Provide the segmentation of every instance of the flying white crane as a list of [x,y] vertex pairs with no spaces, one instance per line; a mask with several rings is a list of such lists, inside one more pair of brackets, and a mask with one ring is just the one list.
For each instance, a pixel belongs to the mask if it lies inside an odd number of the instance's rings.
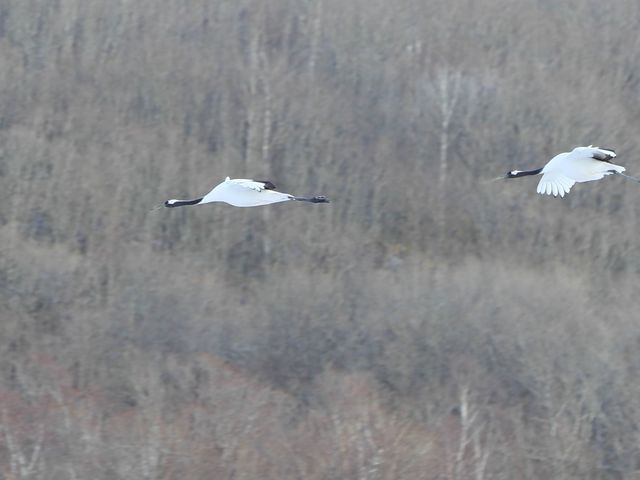
[[576,147],[570,152],[561,153],[552,158],[544,167],[532,170],[524,171],[514,170],[507,173],[503,178],[517,178],[532,175],[543,174],[536,189],[538,193],[564,197],[576,182],[585,182],[598,180],[607,175],[617,174],[636,181],[640,180],[623,173],[626,168],[612,163],[611,160],[616,157],[616,153],[611,149],[590,146],[586,147]]
[[251,207],[289,201],[302,201],[314,203],[329,203],[329,201],[325,196],[303,197],[298,197],[285,193],[279,192],[275,190],[275,185],[269,181],[264,181],[245,179],[230,179],[228,176],[225,181],[216,186],[207,194],[203,197],[190,200],[181,200],[175,199],[167,200],[163,205],[170,208],[189,205],[199,205],[214,202],[223,202],[238,207]]

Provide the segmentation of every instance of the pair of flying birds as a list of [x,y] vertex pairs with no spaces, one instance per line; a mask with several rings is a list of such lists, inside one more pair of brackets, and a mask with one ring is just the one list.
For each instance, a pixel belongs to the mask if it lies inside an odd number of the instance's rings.
[[[532,175],[543,174],[536,189],[538,193],[564,197],[576,182],[585,182],[598,180],[608,175],[617,174],[639,182],[636,178],[624,174],[625,168],[615,164],[611,160],[617,156],[612,149],[595,147],[591,146],[585,147],[576,147],[570,152],[561,153],[552,158],[544,167],[526,171],[514,170],[497,179],[510,178],[516,178]],[[227,177],[224,182],[219,184],[203,197],[190,200],[180,200],[174,199],[168,200],[163,204],[170,208],[189,205],[198,205],[215,202],[223,202],[238,207],[251,207],[289,201],[302,201],[312,203],[330,203],[326,196],[302,197],[276,191],[274,184],[269,181],[265,181],[245,179],[231,179]]]

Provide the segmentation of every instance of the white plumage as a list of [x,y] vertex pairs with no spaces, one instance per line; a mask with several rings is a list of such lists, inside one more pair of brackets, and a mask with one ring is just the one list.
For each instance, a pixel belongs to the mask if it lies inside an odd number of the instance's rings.
[[524,176],[542,174],[542,176],[537,187],[537,193],[564,197],[570,190],[575,183],[593,181],[601,179],[605,176],[613,174],[619,174],[624,175],[625,168],[610,162],[616,155],[612,149],[595,147],[591,145],[587,147],[576,147],[570,152],[561,153],[552,158],[544,167],[535,170],[521,171],[516,170],[508,172],[504,178],[516,178]]
[[203,197],[198,198],[191,200],[183,200],[173,199],[165,201],[165,206],[169,208],[190,205],[198,205],[215,202],[223,202],[238,207],[251,207],[283,202],[288,201],[304,201],[314,203],[329,203],[325,196],[305,197],[297,197],[289,194],[276,191],[274,184],[268,181],[262,181],[247,179],[230,179],[228,176],[224,181],[215,187]]

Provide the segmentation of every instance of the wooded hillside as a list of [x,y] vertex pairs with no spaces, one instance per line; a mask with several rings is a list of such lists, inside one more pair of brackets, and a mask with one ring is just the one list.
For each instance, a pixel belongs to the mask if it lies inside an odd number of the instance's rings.
[[[536,195],[536,177],[488,183],[508,170],[540,167],[556,153],[591,144],[614,148],[630,175],[640,175],[640,5],[637,1],[556,0],[0,0],[0,477],[8,479],[383,479],[637,479],[640,468],[640,241],[640,185],[616,177],[578,185],[563,199]],[[298,195],[328,195],[330,205],[284,204],[243,210],[220,204],[150,211],[164,199],[198,197],[227,176],[271,179],[281,190]]]

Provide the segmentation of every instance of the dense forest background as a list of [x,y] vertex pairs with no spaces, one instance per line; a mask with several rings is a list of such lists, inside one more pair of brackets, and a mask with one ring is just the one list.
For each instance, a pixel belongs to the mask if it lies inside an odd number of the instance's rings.
[[[535,194],[536,178],[487,183],[510,169],[539,167],[557,153],[590,143],[614,148],[631,175],[640,175],[640,7],[639,1],[557,0],[0,0],[0,477],[6,479],[522,479],[640,479],[640,239],[640,186],[617,177],[576,186],[564,200]],[[331,205],[285,204],[245,210],[221,205],[150,211],[160,201],[201,195],[226,176],[271,179],[281,190],[300,195],[327,194]]]

